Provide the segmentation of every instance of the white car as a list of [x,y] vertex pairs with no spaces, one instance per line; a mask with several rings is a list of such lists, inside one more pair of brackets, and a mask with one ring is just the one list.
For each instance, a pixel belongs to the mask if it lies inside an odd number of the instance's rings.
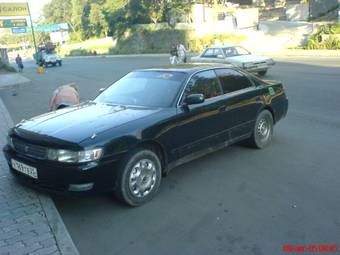
[[252,55],[250,52],[241,46],[215,46],[213,47],[207,47],[199,56],[191,58],[191,62],[201,62],[224,63],[230,63],[235,65],[249,72],[256,72],[260,75],[265,75],[270,67],[274,66],[275,64],[274,60],[269,57]]

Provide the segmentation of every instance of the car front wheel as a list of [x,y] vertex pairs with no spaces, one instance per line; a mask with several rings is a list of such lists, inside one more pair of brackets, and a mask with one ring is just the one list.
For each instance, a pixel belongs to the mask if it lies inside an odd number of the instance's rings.
[[267,71],[267,70],[263,71],[259,71],[258,73],[261,77],[262,76],[266,75]]
[[156,154],[149,150],[140,148],[132,151],[124,158],[120,166],[118,177],[117,186],[114,192],[115,197],[122,202],[132,206],[140,206],[150,201],[155,195],[161,182],[161,164]]
[[249,143],[252,147],[261,149],[267,146],[269,142],[271,139],[273,132],[273,118],[271,113],[267,110],[263,110],[258,116],[255,123],[254,130],[250,138],[249,139]]

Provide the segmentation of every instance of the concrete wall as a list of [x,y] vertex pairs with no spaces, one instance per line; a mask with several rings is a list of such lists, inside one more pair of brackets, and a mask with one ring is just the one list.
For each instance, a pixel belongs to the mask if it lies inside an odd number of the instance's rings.
[[287,4],[286,9],[286,20],[291,21],[307,21],[309,17],[309,4],[307,3],[303,3],[305,4]]
[[320,16],[320,14],[323,14],[331,10],[336,6],[338,5],[338,0],[309,0],[310,4],[310,18],[316,18]]

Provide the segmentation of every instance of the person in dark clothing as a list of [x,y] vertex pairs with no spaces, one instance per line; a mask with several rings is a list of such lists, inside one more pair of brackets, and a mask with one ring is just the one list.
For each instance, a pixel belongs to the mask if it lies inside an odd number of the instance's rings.
[[176,46],[173,42],[171,46],[170,57],[170,63],[173,64],[177,63],[178,65],[179,61],[177,59],[178,55]]
[[21,72],[23,71],[23,66],[22,59],[19,54],[18,54],[15,60],[18,66],[18,71]]

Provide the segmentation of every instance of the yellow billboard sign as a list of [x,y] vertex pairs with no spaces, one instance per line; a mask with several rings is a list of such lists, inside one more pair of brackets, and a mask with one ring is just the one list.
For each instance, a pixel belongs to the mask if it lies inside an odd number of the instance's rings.
[[29,15],[29,12],[28,3],[0,3],[0,17],[3,16],[24,16]]

